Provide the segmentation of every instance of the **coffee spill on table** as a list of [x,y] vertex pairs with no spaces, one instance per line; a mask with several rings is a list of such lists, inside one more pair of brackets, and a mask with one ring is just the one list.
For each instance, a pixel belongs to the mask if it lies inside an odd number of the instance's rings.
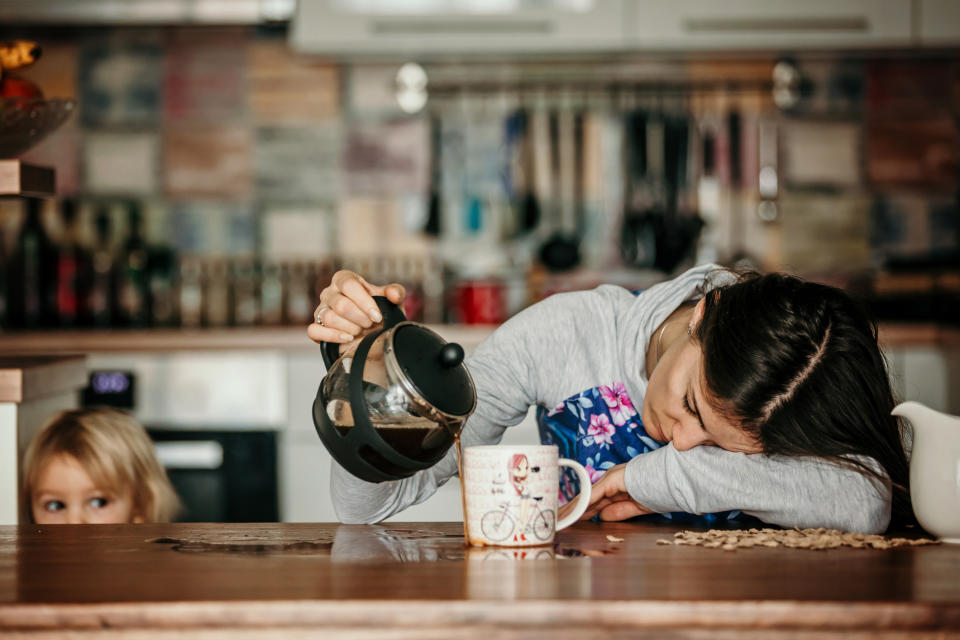
[[569,547],[565,547],[559,544],[554,544],[554,551],[557,556],[566,558],[583,557],[601,557],[614,554],[617,549],[581,549]]
[[238,553],[262,555],[267,554],[316,555],[329,555],[332,547],[332,541],[311,541],[267,542],[262,540],[242,541],[234,540],[212,541],[170,538],[164,537],[148,540],[148,542],[173,545],[171,549],[178,552],[201,553]]
[[470,546],[470,540],[468,528],[467,512],[466,501],[465,484],[462,459],[463,455],[462,450],[459,431],[454,435],[454,443],[457,460],[461,497],[462,504],[463,532],[464,541],[466,546]]

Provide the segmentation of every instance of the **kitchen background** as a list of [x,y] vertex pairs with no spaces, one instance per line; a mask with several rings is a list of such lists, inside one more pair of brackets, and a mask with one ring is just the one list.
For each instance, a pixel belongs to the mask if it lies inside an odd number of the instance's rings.
[[[149,3],[131,3],[133,14],[95,20],[54,1],[62,14],[9,2],[0,40],[29,38],[43,46],[42,58],[15,74],[39,87],[47,98],[75,98],[77,107],[62,126],[20,159],[56,169],[55,199],[0,198],[0,319],[9,351],[67,334],[87,354],[90,370],[137,387],[128,404],[160,441],[203,442],[207,452],[177,471],[207,496],[225,494],[237,475],[204,473],[204,459],[221,471],[254,452],[268,451],[263,483],[276,482],[272,510],[237,515],[213,499],[198,519],[333,520],[325,486],[328,460],[313,430],[307,408],[324,372],[318,353],[301,333],[334,269],[354,268],[375,282],[400,281],[408,286],[407,316],[444,327],[469,343],[517,311],[551,293],[612,282],[640,289],[699,262],[786,270],[847,288],[866,298],[882,322],[951,327],[960,323],[958,176],[960,93],[960,10],[939,0],[866,0],[846,3],[730,2],[742,18],[703,2],[517,3],[519,13],[562,14],[553,40],[544,34],[542,51],[521,33],[485,37],[477,19],[452,43],[436,33],[449,17],[430,24],[439,44],[384,22],[383,3],[261,3],[253,20],[233,20],[187,11],[178,19],[149,17]],[[956,345],[887,350],[902,394],[948,409],[956,401]],[[254,333],[239,333],[231,349],[188,353],[171,340],[151,343],[159,328],[207,329],[209,337],[233,327],[292,326],[302,341],[246,348]],[[83,336],[121,327],[134,339],[125,353]],[[404,517],[452,519],[456,492],[425,510]],[[237,434],[267,439],[237,446]],[[683,18],[687,35],[666,28]],[[369,22],[367,35],[349,29]]]

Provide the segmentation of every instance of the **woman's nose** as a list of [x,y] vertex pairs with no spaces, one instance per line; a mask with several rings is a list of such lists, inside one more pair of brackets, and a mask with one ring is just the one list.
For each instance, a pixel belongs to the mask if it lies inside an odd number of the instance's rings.
[[699,427],[693,428],[679,421],[674,427],[673,438],[673,443],[675,448],[680,451],[685,451],[702,444],[707,440],[707,434],[702,431]]

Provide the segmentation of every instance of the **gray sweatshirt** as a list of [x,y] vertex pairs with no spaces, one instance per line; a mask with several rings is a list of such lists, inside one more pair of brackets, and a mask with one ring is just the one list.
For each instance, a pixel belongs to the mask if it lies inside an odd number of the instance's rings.
[[[692,268],[675,279],[658,284],[637,295],[620,287],[605,285],[592,290],[553,295],[515,315],[484,340],[466,362],[478,390],[477,408],[465,425],[462,435],[463,446],[499,443],[505,430],[521,422],[532,404],[551,408],[583,390],[621,380],[638,411],[646,390],[645,353],[654,330],[678,305],[694,296],[701,285],[716,286],[708,278],[714,264]],[[890,520],[891,494],[889,482],[883,485],[856,472],[815,458],[799,458],[736,453],[707,445],[680,452],[670,444],[630,459],[625,471],[626,488],[636,502],[655,512],[683,512],[699,514],[738,509],[769,523],[791,527],[826,527],[866,533],[883,532]],[[345,523],[375,523],[426,499],[458,472],[453,449],[438,464],[403,480],[374,484],[356,478],[334,462],[331,477],[331,494],[338,517]]]

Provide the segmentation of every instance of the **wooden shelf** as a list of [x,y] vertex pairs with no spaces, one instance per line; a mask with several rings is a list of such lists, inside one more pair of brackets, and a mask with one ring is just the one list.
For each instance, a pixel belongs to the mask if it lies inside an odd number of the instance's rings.
[[[305,327],[258,327],[250,328],[156,329],[130,330],[56,330],[0,333],[0,353],[7,355],[76,354],[115,352],[198,351],[207,350],[260,350],[267,349],[293,351],[312,349],[318,346],[307,337]],[[449,341],[459,342],[469,351],[493,330],[492,326],[436,325],[431,327]]]
[[53,168],[25,163],[17,159],[2,159],[0,163],[0,196],[17,196],[42,198],[53,197],[55,193],[55,172]]
[[[251,327],[247,328],[158,329],[123,330],[54,330],[0,333],[0,353],[7,355],[47,355],[116,352],[200,351],[219,350],[270,350],[295,351],[311,349],[317,346],[307,337],[305,327]],[[928,346],[933,347],[960,347],[960,328],[929,324],[907,324],[891,323],[880,326],[880,343],[886,347]],[[493,325],[430,325],[432,329],[441,334],[446,340],[461,343],[469,352],[495,329]]]
[[898,347],[923,346],[945,348],[955,348],[960,347],[960,328],[956,327],[929,323],[884,323],[879,326],[879,340],[881,345],[885,347]]

